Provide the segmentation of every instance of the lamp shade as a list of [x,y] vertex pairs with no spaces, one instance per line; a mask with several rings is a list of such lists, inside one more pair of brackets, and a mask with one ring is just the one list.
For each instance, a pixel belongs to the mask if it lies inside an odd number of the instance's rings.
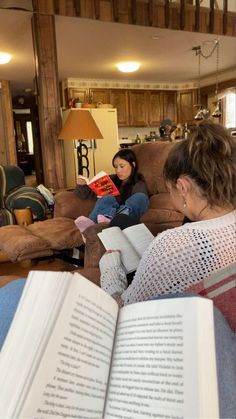
[[91,111],[78,109],[79,110],[71,109],[69,114],[61,131],[58,136],[58,139],[64,140],[85,139],[83,140],[98,139],[102,139],[103,136],[97,126],[95,121],[90,112]]

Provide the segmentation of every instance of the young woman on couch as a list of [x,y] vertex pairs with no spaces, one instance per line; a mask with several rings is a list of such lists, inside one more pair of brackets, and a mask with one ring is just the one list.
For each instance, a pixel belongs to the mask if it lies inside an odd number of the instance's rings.
[[164,166],[164,177],[176,209],[193,222],[160,233],[153,241],[144,254],[131,284],[128,286],[126,276],[122,266],[119,250],[107,253],[100,259],[101,281],[102,288],[112,295],[118,296],[122,305],[150,299],[159,295],[185,291],[194,284],[236,261],[236,141],[223,126],[209,121],[205,121],[193,129],[189,140],[184,140],[176,144],[171,151]]
[[78,177],[77,185],[74,192],[78,196],[82,199],[91,199],[96,200],[95,206],[88,217],[82,216],[78,217],[74,222],[82,234],[87,227],[95,223],[104,222],[110,222],[114,216],[121,213],[129,215],[138,219],[141,217],[148,207],[149,201],[147,187],[143,176],[139,173],[135,153],[130,149],[120,149],[115,155],[111,161],[116,173],[111,175],[110,176],[121,195],[115,197],[111,195],[106,196],[97,199],[96,195],[88,186],[82,177]]

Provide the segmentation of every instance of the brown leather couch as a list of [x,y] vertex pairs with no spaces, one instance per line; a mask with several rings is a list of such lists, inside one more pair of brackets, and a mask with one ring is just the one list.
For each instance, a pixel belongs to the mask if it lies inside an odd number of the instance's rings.
[[[163,165],[172,146],[173,148],[173,143],[159,141],[140,144],[132,147],[137,157],[139,171],[144,175],[150,196],[150,202],[149,207],[145,214],[141,217],[141,222],[145,223],[154,235],[156,235],[164,230],[181,225],[183,220],[183,216],[175,210],[172,204],[163,179]],[[63,191],[55,195],[55,204],[54,217],[68,217],[74,219],[81,215],[88,215],[94,206],[94,202],[90,200],[81,200],[71,191]],[[88,228],[85,233],[86,240],[85,255],[85,269],[92,269],[97,268],[99,260],[105,250],[97,236],[97,233],[109,225],[102,223]]]

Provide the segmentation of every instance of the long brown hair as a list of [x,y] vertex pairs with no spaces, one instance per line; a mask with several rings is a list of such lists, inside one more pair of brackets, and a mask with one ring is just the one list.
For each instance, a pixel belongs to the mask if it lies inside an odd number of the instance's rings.
[[124,183],[123,181],[119,179],[117,175],[115,175],[113,180],[116,185],[118,188],[121,195],[119,201],[122,203],[129,197],[132,192],[133,187],[137,182],[141,180],[145,182],[143,175],[138,172],[138,165],[136,156],[132,149],[120,149],[114,156],[112,160],[112,164],[114,168],[114,165],[115,159],[118,158],[122,159],[126,161],[130,164],[131,168],[131,173],[128,179]]
[[188,176],[198,185],[203,197],[205,197],[211,206],[216,205],[225,205],[232,204],[235,208],[236,204],[236,141],[222,125],[214,123],[210,121],[204,121],[192,129],[189,140],[184,140],[174,146],[169,154],[163,169],[163,174],[166,181],[175,184],[180,176]]

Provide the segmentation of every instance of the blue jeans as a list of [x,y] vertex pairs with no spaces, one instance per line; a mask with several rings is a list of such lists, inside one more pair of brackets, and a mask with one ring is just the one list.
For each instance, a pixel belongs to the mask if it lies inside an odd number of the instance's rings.
[[139,192],[132,195],[126,200],[124,204],[120,205],[117,201],[116,198],[110,195],[97,199],[95,206],[91,213],[89,214],[89,218],[96,223],[97,221],[97,216],[100,214],[112,219],[116,215],[121,213],[132,216],[138,219],[142,216],[148,207],[149,203],[149,199],[147,195]]

